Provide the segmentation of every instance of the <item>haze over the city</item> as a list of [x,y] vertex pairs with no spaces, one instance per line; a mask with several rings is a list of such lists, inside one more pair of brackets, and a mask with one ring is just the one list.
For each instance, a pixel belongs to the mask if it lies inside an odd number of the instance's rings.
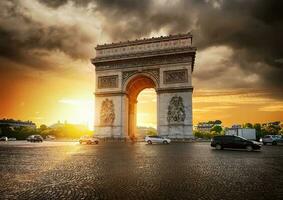
[[[193,45],[198,48],[193,75],[193,122],[205,121],[219,119],[227,126],[235,123],[279,121],[283,121],[283,42],[282,38],[283,32],[282,2],[274,0],[265,1],[217,0],[190,1],[184,0],[173,1],[161,0],[123,0],[119,1],[63,0],[52,1],[46,0],[10,0],[0,2],[0,83],[1,87],[0,98],[0,118],[10,118],[33,121],[39,125],[55,123],[59,120],[74,123],[85,123],[91,127],[94,120],[94,108],[95,70],[89,59],[95,57],[94,47],[99,44],[166,35],[191,32],[193,36]],[[151,89],[142,92],[138,99],[138,126],[156,126],[156,92]]]

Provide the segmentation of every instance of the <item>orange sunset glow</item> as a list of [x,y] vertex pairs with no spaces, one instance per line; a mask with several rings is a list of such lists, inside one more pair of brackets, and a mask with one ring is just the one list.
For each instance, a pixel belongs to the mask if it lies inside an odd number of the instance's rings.
[[[254,22],[266,24],[264,20],[259,19],[251,14],[246,14],[239,17],[236,12],[230,13],[231,8],[220,1],[206,1],[202,4],[193,3],[183,4],[179,2],[166,4],[161,1],[152,2],[152,6],[144,8],[130,3],[124,6],[116,4],[108,5],[99,1],[78,4],[74,1],[70,1],[54,4],[44,1],[20,1],[16,6],[8,2],[1,2],[0,7],[4,10],[1,14],[0,27],[0,83],[1,87],[0,98],[0,118],[12,118],[22,120],[31,120],[38,126],[42,124],[51,125],[60,120],[78,124],[84,124],[93,130],[95,115],[94,111],[95,99],[94,95],[95,85],[95,67],[91,64],[90,59],[95,57],[94,47],[99,44],[130,40],[138,38],[167,35],[176,33],[192,31],[194,38],[194,45],[198,48],[193,75],[193,124],[203,121],[219,119],[227,126],[248,122],[255,123],[263,123],[273,121],[283,121],[283,94],[282,46],[272,39],[267,42],[259,42],[262,36],[273,35],[269,38],[281,38],[277,31],[276,23],[265,32],[254,28]],[[156,107],[156,92],[152,89],[146,89],[139,94],[138,101],[137,125],[155,127],[157,122]],[[198,12],[199,8],[207,12]],[[155,10],[164,10],[156,14]],[[123,13],[129,13],[126,18]],[[225,19],[230,19],[229,24]],[[186,12],[190,8],[192,12]]]

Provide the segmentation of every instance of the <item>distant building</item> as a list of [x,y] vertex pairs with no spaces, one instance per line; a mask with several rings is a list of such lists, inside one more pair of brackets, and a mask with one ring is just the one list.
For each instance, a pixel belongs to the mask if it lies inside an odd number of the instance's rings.
[[221,126],[222,122],[218,120],[214,121],[202,122],[199,122],[194,128],[195,130],[203,132],[209,132],[213,126]]
[[239,124],[234,124],[234,126],[233,124],[231,128],[238,129],[236,128],[240,128],[243,127]]
[[73,124],[69,123],[66,121],[63,123],[62,124],[59,120],[58,122],[48,127],[53,129],[62,128],[63,128],[67,126],[71,126],[79,130],[86,130],[88,129],[87,125],[81,124]]
[[11,127],[11,128],[26,127],[34,128],[34,129],[36,128],[36,124],[31,121],[25,121],[10,119],[1,119],[0,122],[0,126],[3,125],[1,126],[5,125]]
[[199,124],[195,126],[195,130],[205,132],[210,131],[210,130],[214,125],[214,124],[200,123]]

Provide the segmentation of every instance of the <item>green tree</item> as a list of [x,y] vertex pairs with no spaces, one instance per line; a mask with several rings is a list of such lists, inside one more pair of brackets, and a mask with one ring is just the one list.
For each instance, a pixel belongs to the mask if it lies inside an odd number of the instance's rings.
[[25,139],[29,136],[31,135],[38,134],[39,134],[39,130],[38,132],[36,129],[29,127],[18,127],[20,128],[16,128],[14,134],[15,134],[14,137],[17,137],[15,138],[23,140]]
[[222,121],[220,120],[215,120],[215,122],[213,123],[218,124],[222,124]]
[[255,123],[253,126],[253,127],[256,131],[256,137],[258,141],[259,139],[259,138],[263,137],[261,124],[259,123]]
[[197,138],[203,138],[203,133],[200,131],[193,131],[194,136]]
[[8,125],[4,124],[5,125],[0,125],[1,133],[2,137],[3,136],[11,137],[9,136],[13,134],[13,129]]
[[210,132],[216,131],[215,132],[220,134],[222,130],[223,130],[221,126],[217,125],[213,126],[210,130]]
[[253,128],[253,125],[250,123],[245,123],[243,126],[243,128]]
[[270,126],[266,127],[267,132],[271,135],[274,135],[279,134],[280,127],[276,125],[268,125]]
[[38,128],[42,131],[47,130],[49,128],[44,124],[40,125],[40,128]]
[[262,127],[261,130],[261,134],[262,136],[269,135],[269,132],[268,132],[266,127]]
[[157,135],[157,131],[155,130],[150,129],[150,130],[147,131],[147,135],[153,136]]

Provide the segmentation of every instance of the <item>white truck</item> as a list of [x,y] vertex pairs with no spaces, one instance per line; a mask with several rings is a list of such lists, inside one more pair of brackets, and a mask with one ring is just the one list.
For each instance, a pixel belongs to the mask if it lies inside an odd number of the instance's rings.
[[256,140],[256,130],[252,128],[230,128],[226,130],[225,135],[231,135],[240,136],[249,140]]

